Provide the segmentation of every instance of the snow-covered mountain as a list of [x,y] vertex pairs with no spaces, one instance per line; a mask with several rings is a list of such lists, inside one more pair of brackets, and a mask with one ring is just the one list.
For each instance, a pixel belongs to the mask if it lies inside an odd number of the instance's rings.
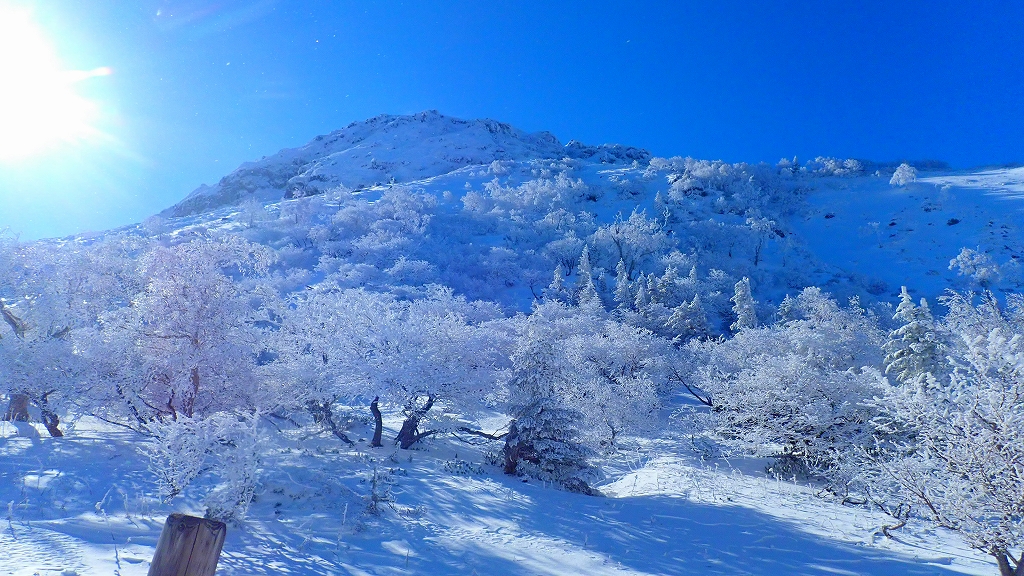
[[[30,421],[0,422],[0,502],[9,502],[0,547],[19,559],[11,570],[0,557],[0,574],[145,574],[164,516],[173,510],[234,520],[219,569],[223,574],[869,574],[985,574],[1010,554],[1004,539],[987,546],[988,531],[1020,525],[1019,467],[984,468],[1007,446],[1021,447],[1019,381],[1024,371],[1019,334],[1024,333],[1023,168],[956,171],[937,163],[883,164],[828,158],[753,164],[652,156],[638,147],[561,143],[549,133],[530,134],[493,120],[463,120],[429,113],[376,117],[244,166],[144,223],[101,234],[28,244],[0,235],[0,393]],[[978,400],[1013,397],[1016,419],[994,431],[977,413]],[[918,481],[941,487],[927,506],[908,506]],[[936,503],[965,521],[937,528],[926,511]],[[970,468],[944,469],[922,446]],[[1014,473],[981,491],[976,480]],[[950,449],[970,425],[972,442]],[[1007,418],[1000,402],[987,408]]]
[[381,115],[316,138],[302,147],[284,150],[258,161],[245,163],[213,186],[202,185],[182,201],[160,214],[167,217],[185,216],[236,203],[250,196],[265,200],[307,196],[340,186],[355,190],[384,184],[407,183],[446,174],[463,167],[489,164],[494,161],[561,158],[596,159],[604,161],[634,160],[647,161],[651,155],[645,150],[617,145],[590,146],[574,141],[564,145],[550,132],[528,133],[504,123],[488,119],[465,120],[443,115],[436,111],[426,111],[418,114],[401,116]]

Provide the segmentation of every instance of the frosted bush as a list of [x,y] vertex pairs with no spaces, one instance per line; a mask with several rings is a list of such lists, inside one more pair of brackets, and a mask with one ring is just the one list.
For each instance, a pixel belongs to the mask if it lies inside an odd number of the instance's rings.
[[906,163],[902,163],[897,167],[890,180],[890,185],[899,187],[903,187],[916,180],[916,169]]
[[740,451],[795,462],[809,471],[815,471],[839,480],[843,455],[869,439],[872,413],[863,402],[884,391],[887,384],[879,371],[882,336],[873,319],[857,307],[842,308],[816,288],[807,288],[796,298],[787,300],[779,322],[767,327],[748,327],[729,340],[692,343],[689,348],[695,355],[690,381],[714,399],[714,409],[710,415],[711,431],[726,444]]
[[998,282],[1000,278],[1000,268],[989,255],[966,247],[954,258],[950,261],[948,269],[957,271],[958,275],[971,277],[981,286],[986,288]]

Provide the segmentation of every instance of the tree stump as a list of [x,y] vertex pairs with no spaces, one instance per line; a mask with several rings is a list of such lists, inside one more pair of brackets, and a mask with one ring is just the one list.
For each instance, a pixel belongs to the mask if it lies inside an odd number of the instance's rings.
[[4,415],[3,420],[8,421],[29,421],[28,407],[29,403],[29,396],[21,393],[13,393],[10,397],[9,405]]
[[156,551],[147,576],[214,576],[226,534],[226,525],[218,521],[179,514],[172,514],[167,519],[158,542]]

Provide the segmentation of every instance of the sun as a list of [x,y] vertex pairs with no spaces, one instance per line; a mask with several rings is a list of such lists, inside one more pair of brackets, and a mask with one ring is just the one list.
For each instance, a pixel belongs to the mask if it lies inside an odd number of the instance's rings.
[[84,78],[109,74],[109,68],[100,68],[89,72],[64,70],[53,48],[27,11],[0,5],[0,162],[20,160],[40,153],[60,143],[87,141],[98,134],[94,126],[99,114],[98,104],[76,93],[75,84]]

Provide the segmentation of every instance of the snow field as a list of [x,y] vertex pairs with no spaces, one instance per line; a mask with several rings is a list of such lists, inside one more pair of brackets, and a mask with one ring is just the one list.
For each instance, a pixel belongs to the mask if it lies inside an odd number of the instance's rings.
[[[568,493],[539,482],[507,477],[482,461],[488,447],[440,437],[417,450],[367,449],[364,439],[354,451],[330,437],[297,432],[268,459],[264,485],[243,524],[230,526],[218,574],[485,574],[592,575],[717,574],[990,574],[987,558],[966,548],[955,536],[917,524],[896,532],[893,541],[877,533],[887,516],[814,496],[817,489],[763,476],[763,460],[704,463],[674,447],[687,445],[684,437],[639,443],[613,457],[601,498]],[[82,419],[71,437],[60,441],[20,436],[13,425],[1,424],[3,500],[14,502],[13,512],[0,533],[0,575],[145,574],[166,515],[174,510],[202,514],[195,490],[170,506],[144,496],[152,491],[133,445],[141,440],[90,419]],[[391,503],[382,504],[379,516],[365,512],[373,469],[387,472]],[[60,490],[60,482],[89,484],[72,499]]]

